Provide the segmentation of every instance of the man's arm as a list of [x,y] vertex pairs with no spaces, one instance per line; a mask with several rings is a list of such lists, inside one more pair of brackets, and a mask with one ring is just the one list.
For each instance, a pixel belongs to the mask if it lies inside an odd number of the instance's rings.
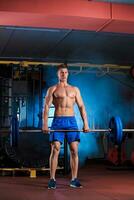
[[53,95],[54,87],[50,87],[47,92],[45,99],[44,109],[43,114],[43,131],[45,132],[49,132],[47,131],[48,129],[48,119],[49,109],[52,103],[53,99]]
[[88,122],[87,117],[87,116],[84,104],[79,90],[76,86],[75,88],[76,92],[76,102],[80,111],[81,116],[83,120],[84,127],[83,128],[84,132],[88,132],[89,130]]

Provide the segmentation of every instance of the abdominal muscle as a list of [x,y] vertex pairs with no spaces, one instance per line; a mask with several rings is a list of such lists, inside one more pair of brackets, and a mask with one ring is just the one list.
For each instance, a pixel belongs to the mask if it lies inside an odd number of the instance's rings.
[[55,114],[53,115],[58,116],[74,116],[74,112],[73,109],[67,108],[57,108],[59,109],[55,109]]
[[73,109],[74,105],[74,98],[66,97],[62,98],[54,98],[54,102],[53,103],[55,107],[55,111],[54,115],[57,116],[74,116],[74,107]]

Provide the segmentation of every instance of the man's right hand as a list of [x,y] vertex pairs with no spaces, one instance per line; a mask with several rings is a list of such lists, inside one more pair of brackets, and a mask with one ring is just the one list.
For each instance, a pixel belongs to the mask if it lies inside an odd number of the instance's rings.
[[49,131],[48,127],[43,127],[43,133],[48,134],[49,132]]

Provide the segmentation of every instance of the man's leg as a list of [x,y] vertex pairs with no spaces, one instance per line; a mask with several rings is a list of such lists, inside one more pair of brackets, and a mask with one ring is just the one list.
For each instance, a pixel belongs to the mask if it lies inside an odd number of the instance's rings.
[[60,150],[60,142],[56,141],[52,143],[51,146],[51,152],[49,161],[50,169],[50,179],[55,179],[55,175],[58,162],[58,158]]
[[72,178],[73,179],[77,178],[78,170],[78,143],[76,140],[74,143],[73,141],[70,145],[70,164],[71,168]]
[[56,141],[57,142],[53,142],[51,145],[51,152],[49,161],[50,169],[50,179],[48,185],[48,189],[54,189],[56,188],[56,184],[55,175],[58,162],[58,158],[60,150],[60,142]]
[[70,186],[74,188],[82,188],[82,186],[77,178],[78,172],[78,143],[76,140],[74,143],[73,141],[70,145],[70,163],[72,175],[72,179],[70,183]]

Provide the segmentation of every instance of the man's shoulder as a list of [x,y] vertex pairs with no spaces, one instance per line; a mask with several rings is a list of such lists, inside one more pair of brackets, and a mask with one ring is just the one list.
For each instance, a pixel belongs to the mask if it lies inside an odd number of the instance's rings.
[[72,86],[73,89],[77,91],[79,91],[79,88],[75,86]]
[[69,87],[73,89],[77,88],[76,87],[76,86],[68,84]]
[[49,87],[49,89],[54,89],[58,86],[56,85],[52,85],[54,86]]
[[71,89],[72,89],[76,92],[80,91],[79,90],[79,88],[75,86],[71,85],[70,84]]
[[58,85],[54,85],[48,88],[49,93],[50,92],[54,92],[57,86]]

